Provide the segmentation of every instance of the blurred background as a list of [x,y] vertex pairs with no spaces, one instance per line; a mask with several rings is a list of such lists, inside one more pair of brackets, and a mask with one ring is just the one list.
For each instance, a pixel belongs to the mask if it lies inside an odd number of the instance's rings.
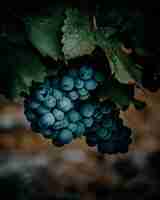
[[88,147],[83,140],[79,140],[75,141],[71,144],[61,148],[53,146],[51,142],[43,138],[38,134],[31,131],[23,113],[23,104],[12,103],[0,95],[0,197],[10,198],[18,200],[31,199],[42,199],[46,200],[53,199],[93,199],[115,199],[120,198],[141,199],[160,199],[159,189],[160,183],[160,175],[159,171],[160,165],[160,102],[160,91],[153,93],[136,89],[136,97],[147,102],[147,107],[142,111],[138,111],[131,105],[127,111],[121,113],[121,117],[124,119],[124,123],[133,129],[133,142],[130,146],[128,154],[106,155],[101,155],[96,152],[96,149]]

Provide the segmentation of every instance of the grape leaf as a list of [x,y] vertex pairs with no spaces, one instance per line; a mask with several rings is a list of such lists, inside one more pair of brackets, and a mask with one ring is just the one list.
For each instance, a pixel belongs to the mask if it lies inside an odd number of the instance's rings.
[[133,84],[131,85],[121,83],[113,76],[110,80],[106,80],[104,83],[104,84],[97,92],[99,98],[103,98],[104,99],[109,98],[117,105],[123,110],[126,110],[130,104],[133,104],[137,110],[143,110],[146,105],[146,103],[140,100],[136,99],[135,100],[134,93],[134,86]]
[[110,80],[106,80],[104,83],[104,84],[97,92],[97,93],[100,98],[103,97],[107,97],[111,98],[114,103],[115,103],[123,109],[124,108],[128,108],[129,105],[132,101],[134,94],[134,87],[133,85],[129,85],[125,84],[119,82],[116,78],[112,77]]
[[63,36],[62,40],[63,48],[63,52],[66,59],[77,58],[75,57],[86,55],[93,53],[92,52],[95,48],[95,42],[94,33],[89,30],[89,17],[81,14],[78,9],[70,9],[70,8],[66,10],[66,19],[64,20],[64,24],[62,28]]
[[63,24],[64,18],[63,14],[64,10],[64,6],[60,6],[59,4],[56,6],[52,7],[51,11],[50,12],[52,13],[47,13],[44,15],[27,16],[24,20],[26,28],[26,31],[28,35],[29,40],[30,40],[34,47],[38,49],[40,53],[44,56],[49,56],[55,60],[60,59],[62,58],[61,45],[61,37],[60,39],[61,33],[61,25]]
[[45,78],[44,77],[46,74],[45,70],[45,66],[41,63],[39,57],[33,52],[31,48],[27,46],[19,47],[11,46],[7,41],[0,39],[1,44],[0,51],[1,66],[0,71],[0,93],[1,93],[5,94],[8,98],[15,99],[20,98],[20,94],[22,91],[27,92],[28,92],[30,86],[33,80],[36,81],[41,81]]
[[140,82],[140,81],[142,78],[142,67],[139,65],[133,62],[133,61],[129,56],[124,54],[118,49],[115,50],[111,49],[105,49],[106,55],[110,63],[111,69],[112,69],[112,73],[115,74],[116,79],[120,82],[126,84],[130,81],[135,81]]

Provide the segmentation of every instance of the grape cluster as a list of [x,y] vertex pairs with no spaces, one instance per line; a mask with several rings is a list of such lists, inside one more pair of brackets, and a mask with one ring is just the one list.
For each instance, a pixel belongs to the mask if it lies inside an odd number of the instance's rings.
[[26,117],[31,123],[32,131],[39,132],[45,137],[53,140],[53,143],[58,146],[62,146],[69,143],[74,139],[85,135],[87,144],[91,146],[97,146],[98,151],[102,153],[109,153],[126,152],[130,141],[130,129],[124,127],[121,120],[115,118],[113,112],[115,105],[110,102],[101,103],[89,98],[92,91],[96,89],[99,83],[103,82],[104,78],[100,72],[96,72],[91,66],[83,66],[79,69],[69,69],[67,73],[63,74],[62,78],[46,78],[43,83],[34,83],[30,89],[30,95],[26,96],[24,103],[25,113]]
[[96,110],[94,117],[95,117],[95,121],[94,125],[91,129],[86,135],[86,143],[90,146],[96,146],[98,151],[101,153],[107,153],[111,154],[116,153],[124,153],[128,151],[128,146],[131,142],[131,129],[123,125],[123,120],[118,117],[117,112],[113,103],[109,102],[105,102],[105,105],[99,105]]

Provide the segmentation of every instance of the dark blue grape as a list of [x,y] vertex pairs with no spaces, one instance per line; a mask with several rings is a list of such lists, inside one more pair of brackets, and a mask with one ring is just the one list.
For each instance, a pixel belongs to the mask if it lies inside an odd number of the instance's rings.
[[79,72],[80,76],[81,79],[86,80],[91,79],[93,75],[93,69],[91,67],[87,66],[82,66],[84,67],[81,67]]
[[90,147],[95,146],[96,146],[98,141],[97,142],[97,137],[95,133],[93,132],[94,133],[87,134],[86,139],[86,144],[87,142],[88,146],[92,146]]
[[69,98],[74,101],[78,99],[79,99],[79,95],[77,91],[72,91],[68,93]]
[[72,122],[76,122],[80,120],[81,118],[80,114],[76,111],[75,110],[71,110],[68,114],[68,119]]
[[60,121],[56,121],[52,127],[53,129],[58,130],[64,128],[64,121],[62,120]]
[[53,130],[52,129],[48,129],[44,128],[45,129],[41,129],[41,133],[42,133],[44,137],[49,138],[51,138],[53,134]]
[[46,107],[50,108],[54,108],[56,105],[56,99],[52,96],[47,96],[47,97],[43,103]]
[[103,114],[100,110],[96,110],[94,114],[94,118],[97,120],[102,120],[103,116]]
[[39,127],[43,129],[43,128],[51,126],[55,123],[55,119],[53,115],[50,113],[46,113],[48,114],[45,114],[40,118],[38,122],[39,126]]
[[111,154],[116,153],[117,153],[117,148],[115,147],[117,147],[114,142],[113,144],[112,141],[108,141],[110,142],[102,142],[98,143],[98,147],[97,145],[98,149],[99,152],[104,154],[105,153]]
[[81,112],[82,116],[86,117],[90,117],[93,116],[95,110],[95,106],[94,106],[91,104],[85,104],[83,105],[82,105],[80,109],[80,114]]
[[85,126],[82,122],[78,122],[76,123],[77,125],[77,129],[74,133],[74,136],[77,137],[81,137],[85,132]]
[[79,89],[83,88],[84,86],[84,81],[78,78],[74,80],[76,81],[74,83],[76,88]]
[[65,129],[61,130],[62,131],[58,134],[57,138],[58,142],[62,143],[63,144],[68,144],[73,140],[73,136],[71,131],[67,129]]
[[65,128],[69,126],[69,122],[67,117],[65,115],[63,122],[63,127]]
[[68,127],[69,130],[73,132],[72,133],[76,132],[77,131],[77,127],[78,127],[76,123],[70,123]]
[[89,118],[84,118],[83,121],[86,127],[88,128],[92,127],[92,126],[94,122],[93,118],[91,117]]
[[62,112],[62,111],[55,108],[53,111],[53,114],[56,120],[63,120],[64,118],[64,112]]
[[73,105],[70,99],[66,97],[63,97],[58,103],[58,108],[64,112],[67,112],[73,108]]
[[87,89],[83,88],[81,89],[79,89],[78,92],[80,96],[80,100],[87,100],[90,96],[90,95]]
[[90,79],[86,81],[85,82],[85,88],[88,90],[95,90],[97,86],[97,82],[95,80],[91,79]]
[[74,82],[73,78],[68,76],[64,76],[61,83],[61,86],[64,91],[71,91],[72,90],[74,86]]
[[38,89],[35,91],[35,98],[39,101],[44,101],[49,93],[49,90],[47,88],[43,87]]
[[37,114],[39,115],[43,115],[50,112],[50,110],[44,106],[42,105],[40,105],[36,111]]
[[112,134],[112,130],[106,129],[108,128],[100,127],[96,132],[97,137],[102,140],[107,140],[111,138]]
[[61,100],[63,96],[63,92],[58,89],[53,89],[53,95],[56,100]]

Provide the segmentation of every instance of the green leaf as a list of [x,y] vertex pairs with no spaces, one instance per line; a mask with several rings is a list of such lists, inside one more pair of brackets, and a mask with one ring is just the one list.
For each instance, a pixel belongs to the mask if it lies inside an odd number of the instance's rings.
[[34,16],[26,17],[24,20],[26,28],[26,31],[28,35],[29,40],[30,40],[34,47],[38,49],[40,53],[44,56],[48,56],[56,60],[62,58],[61,45],[61,25],[63,24],[64,18],[63,14],[64,10],[64,7],[59,5],[60,6],[56,6],[51,9],[52,12],[44,15],[38,16]]
[[10,46],[10,45],[7,41],[1,40],[0,39],[1,44],[0,51],[1,66],[0,71],[0,92],[4,94],[8,97],[12,99],[22,98],[20,96],[21,91],[22,92],[28,92],[33,80],[36,81],[42,81],[46,75],[45,68],[45,67],[40,61],[39,57],[34,53],[32,51],[28,46],[20,47]]
[[78,9],[67,9],[66,12],[66,18],[64,22],[64,26],[62,28],[63,36],[62,40],[63,48],[63,52],[66,59],[76,58],[77,57],[85,55],[91,54],[95,48],[95,38],[94,33],[89,30],[90,25],[89,24],[89,17],[81,14]]
[[114,50],[112,49],[106,49],[106,55],[110,63],[111,69],[112,69],[112,73],[114,74],[116,79],[120,82],[126,84],[130,81],[135,81],[139,82],[142,78],[142,67],[139,65],[134,63],[132,59],[127,55],[123,54],[119,49]]
[[129,105],[132,101],[134,94],[134,86],[125,84],[123,84],[118,81],[113,77],[112,78],[112,79],[105,81],[104,85],[101,87],[97,93],[100,98],[103,97],[107,97],[111,98],[111,100],[123,109],[129,108],[128,107]]

